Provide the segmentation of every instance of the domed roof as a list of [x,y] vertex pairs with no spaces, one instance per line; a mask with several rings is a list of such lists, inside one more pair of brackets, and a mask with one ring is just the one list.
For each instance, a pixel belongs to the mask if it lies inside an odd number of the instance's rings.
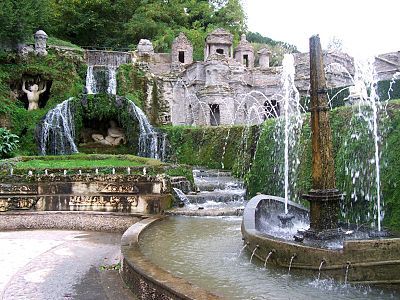
[[47,36],[45,37],[49,36],[42,30],[38,30],[35,34],[35,36]]
[[254,52],[254,49],[250,42],[247,41],[245,33],[241,35],[241,40],[238,46],[236,47],[235,52],[240,51],[249,51]]

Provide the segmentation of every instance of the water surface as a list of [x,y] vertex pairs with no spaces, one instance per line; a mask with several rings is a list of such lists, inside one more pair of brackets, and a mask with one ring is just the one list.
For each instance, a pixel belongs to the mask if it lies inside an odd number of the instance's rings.
[[143,253],[163,268],[204,288],[224,296],[228,299],[356,299],[399,299],[400,293],[392,290],[376,288],[365,286],[352,286],[326,279],[317,281],[317,272],[314,277],[305,276],[294,269],[288,276],[288,270],[271,266],[263,267],[263,263],[255,259],[250,263],[250,254],[245,251],[239,256],[242,245],[240,228],[241,222],[241,217],[170,217],[157,223],[144,232],[140,242]]

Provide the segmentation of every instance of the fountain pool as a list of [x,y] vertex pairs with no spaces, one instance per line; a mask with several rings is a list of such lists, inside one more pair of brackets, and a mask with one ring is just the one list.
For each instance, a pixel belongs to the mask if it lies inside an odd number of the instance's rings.
[[242,218],[238,217],[191,217],[175,216],[162,220],[144,231],[141,236],[140,243],[141,251],[154,263],[176,275],[190,281],[203,288],[222,295],[228,299],[378,299],[394,299],[400,297],[400,292],[391,290],[365,286],[354,286],[327,279],[322,275],[319,281],[317,271],[314,277],[310,277],[295,269],[291,270],[289,275],[287,269],[277,268],[267,262],[265,269],[262,261],[255,259],[250,263],[250,251],[242,251],[241,231],[240,233]]

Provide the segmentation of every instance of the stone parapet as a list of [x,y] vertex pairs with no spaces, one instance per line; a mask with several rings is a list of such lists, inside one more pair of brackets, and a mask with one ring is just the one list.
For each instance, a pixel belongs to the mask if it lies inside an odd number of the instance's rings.
[[4,176],[0,178],[0,211],[17,210],[30,210],[47,211],[51,210],[64,211],[72,210],[126,212],[134,213],[159,213],[170,207],[172,198],[169,192],[168,180],[159,176],[119,175],[90,175],[86,174],[65,176],[61,175],[53,175],[49,176],[43,175],[30,176],[26,175]]

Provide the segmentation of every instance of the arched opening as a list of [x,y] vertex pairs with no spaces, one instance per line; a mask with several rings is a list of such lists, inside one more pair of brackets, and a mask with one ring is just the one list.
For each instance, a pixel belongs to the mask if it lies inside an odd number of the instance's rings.
[[183,51],[179,51],[178,55],[178,59],[180,63],[185,63],[185,52]]
[[219,54],[224,54],[224,49],[219,48],[215,51]]
[[28,110],[29,106],[28,96],[26,92],[23,91],[23,81],[25,81],[25,90],[32,91],[32,87],[33,89],[35,84],[39,93],[39,99],[37,103],[38,108],[44,108],[49,100],[51,94],[52,80],[42,80],[39,74],[38,76],[23,76],[24,79],[16,83],[10,85],[10,88],[16,98],[23,103],[24,108]]
[[89,153],[115,153],[116,150],[119,153],[130,153],[129,149],[127,146],[128,137],[126,135],[122,125],[118,121],[116,118],[101,119],[84,117],[82,121],[82,128],[79,135],[79,145],[78,147],[80,152]]

